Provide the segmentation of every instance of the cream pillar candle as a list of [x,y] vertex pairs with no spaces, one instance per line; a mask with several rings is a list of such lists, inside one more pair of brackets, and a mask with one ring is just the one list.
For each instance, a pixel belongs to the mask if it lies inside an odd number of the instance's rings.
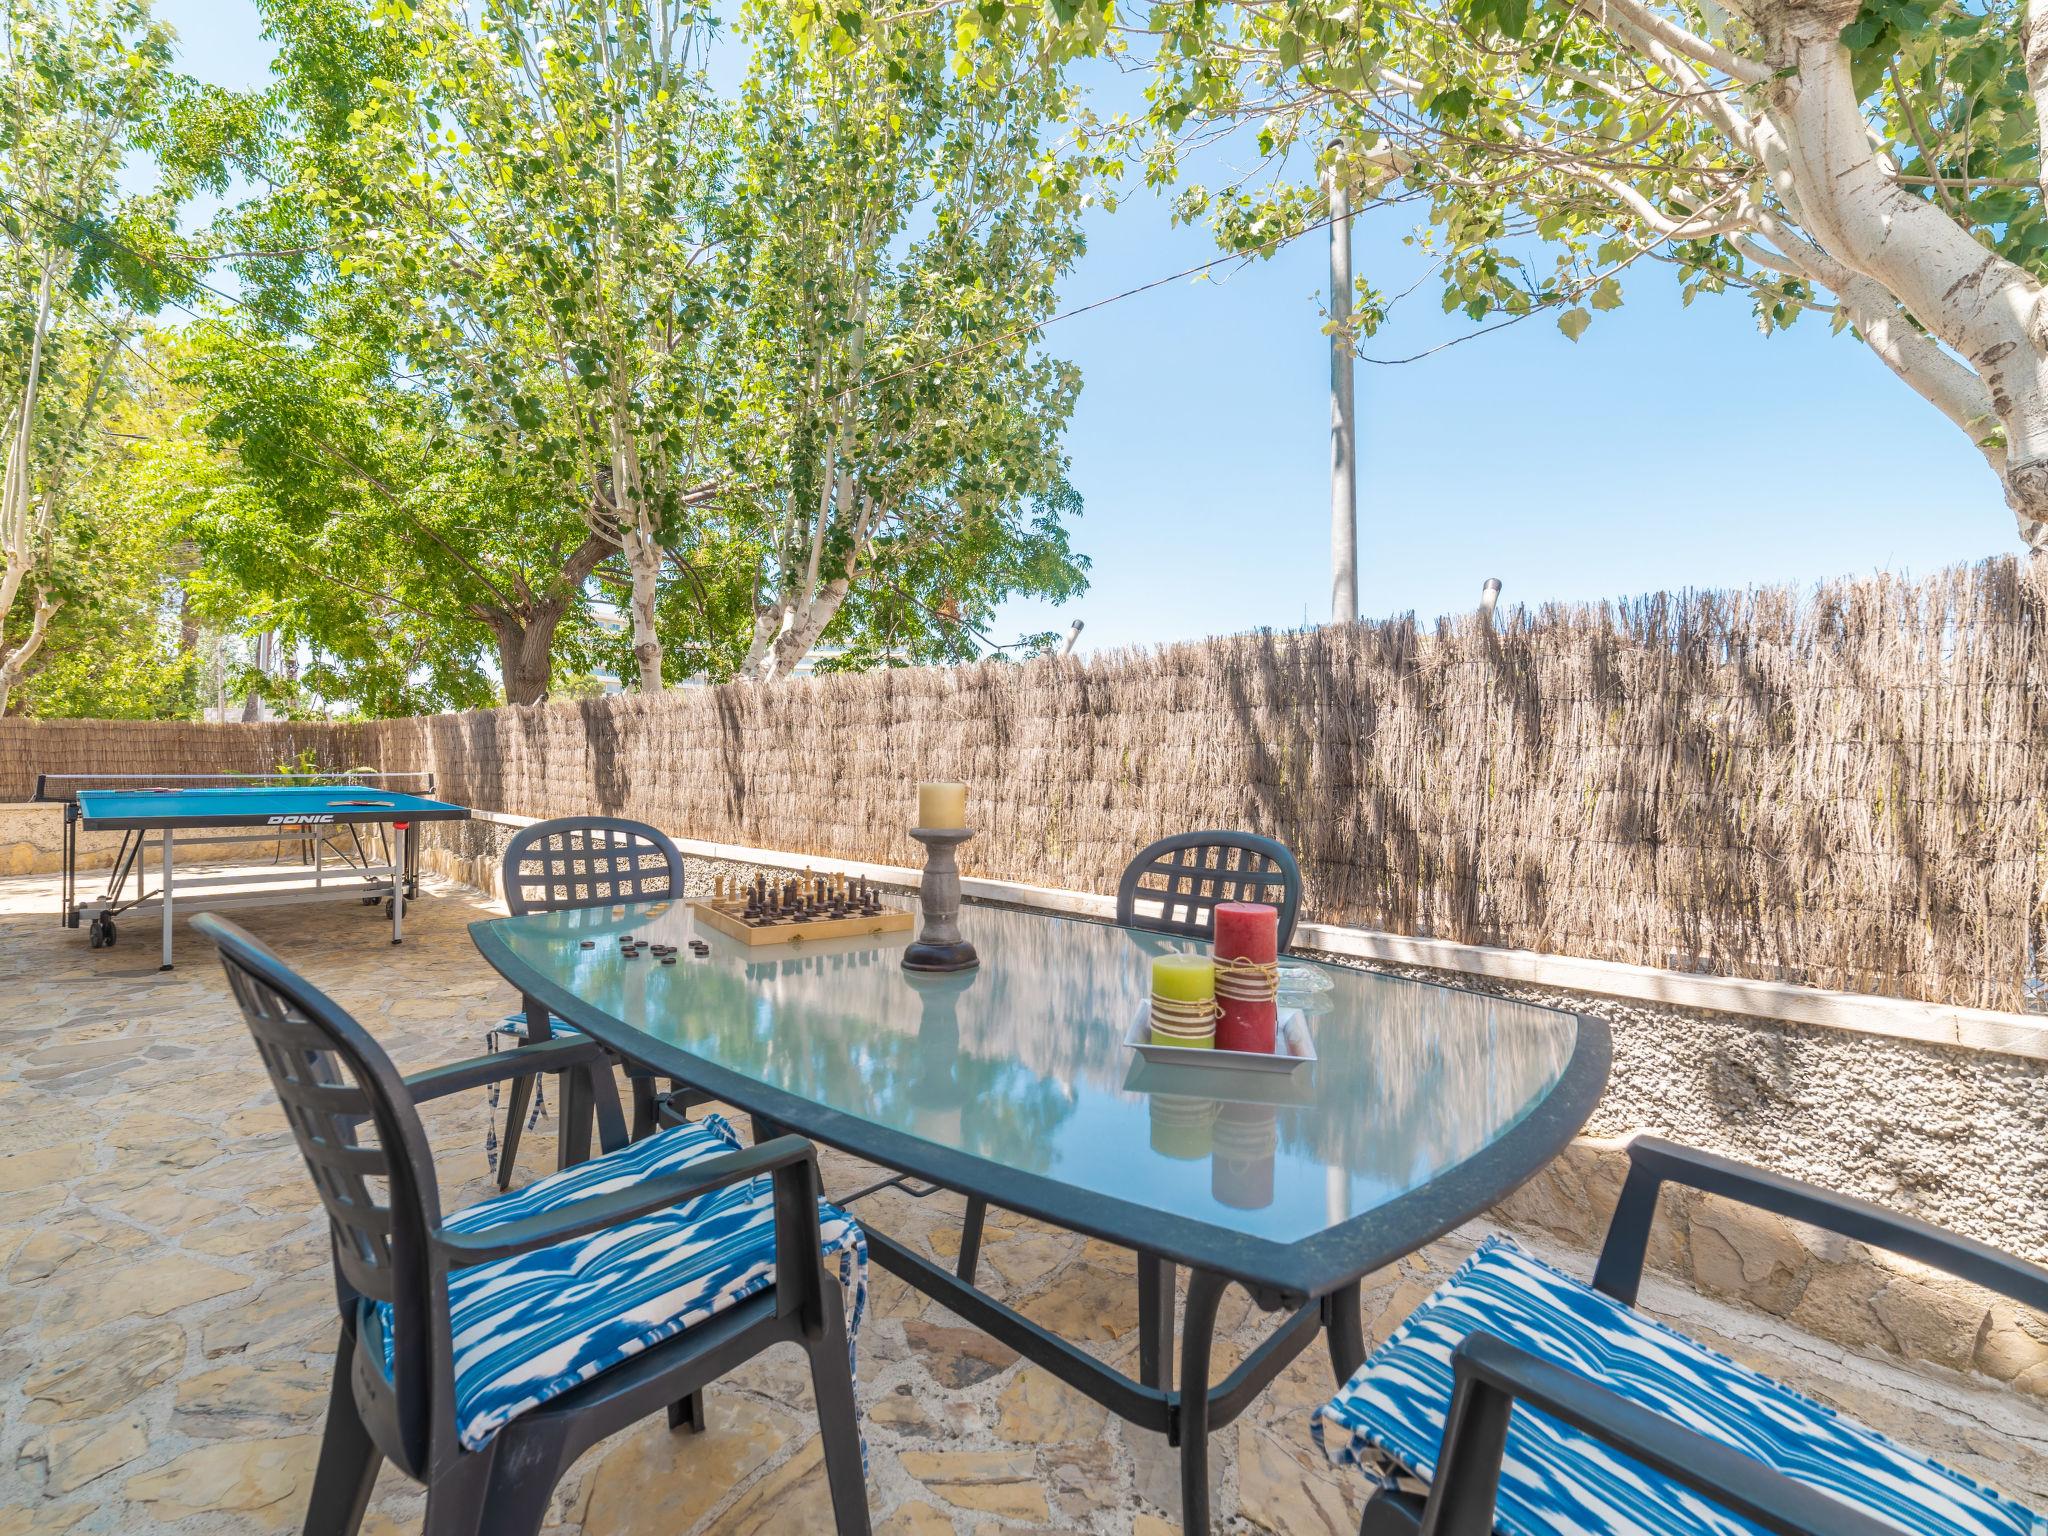
[[958,783],[923,783],[918,785],[918,811],[915,825],[921,828],[938,830],[964,828],[966,824],[967,785]]

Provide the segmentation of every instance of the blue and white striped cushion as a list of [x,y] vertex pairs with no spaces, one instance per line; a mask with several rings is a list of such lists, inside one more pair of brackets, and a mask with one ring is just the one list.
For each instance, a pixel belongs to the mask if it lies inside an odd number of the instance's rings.
[[[1469,1333],[1485,1332],[1549,1360],[1908,1532],[1934,1536],[2048,1536],[2048,1520],[1752,1370],[1730,1361],[1532,1258],[1505,1238],[1493,1238],[1484,1245],[1401,1325],[1311,1422],[1315,1439],[1335,1463],[1362,1466],[1388,1486],[1403,1471],[1427,1481],[1434,1475],[1453,1389],[1452,1351]],[[1540,1412],[1515,1404],[1495,1514],[1498,1529],[1512,1536],[1755,1536],[1760,1529]]]
[[[515,1417],[775,1283],[772,1179],[763,1176],[613,1228],[508,1259],[454,1271],[449,1278],[457,1422],[463,1446],[478,1450]],[[475,1233],[639,1184],[739,1149],[739,1139],[725,1118],[713,1114],[471,1206],[445,1221],[450,1230]],[[822,1249],[843,1288],[850,1350],[865,1310],[867,1251],[863,1231],[850,1216],[821,1200]],[[386,1372],[392,1370],[390,1305],[381,1303]]]
[[[524,1041],[527,1037],[529,1026],[527,1015],[523,1010],[507,1015],[495,1032]],[[581,1034],[580,1030],[574,1025],[551,1013],[549,1019],[551,1034],[557,1037]]]

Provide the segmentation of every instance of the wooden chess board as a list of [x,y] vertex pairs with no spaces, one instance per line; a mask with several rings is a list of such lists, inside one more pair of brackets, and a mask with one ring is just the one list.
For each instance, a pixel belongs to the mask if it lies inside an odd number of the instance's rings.
[[771,914],[747,917],[745,900],[726,899],[713,901],[693,900],[687,904],[702,924],[750,946],[869,936],[913,930],[916,915],[908,910],[885,906],[880,911],[854,913],[843,916],[786,916]]

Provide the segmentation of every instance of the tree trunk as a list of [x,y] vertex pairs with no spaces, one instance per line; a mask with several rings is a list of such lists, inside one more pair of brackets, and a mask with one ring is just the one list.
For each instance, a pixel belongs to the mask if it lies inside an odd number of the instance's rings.
[[[26,582],[42,563],[42,530],[30,512],[33,488],[30,464],[46,338],[54,303],[52,268],[46,263],[42,270],[28,365],[5,459],[4,474],[0,474],[0,624],[5,621]],[[9,687],[18,680],[26,655],[8,656],[6,672],[0,674],[0,687]],[[40,642],[40,632],[34,632],[23,648],[31,652]],[[5,707],[4,693],[0,693],[0,709]]]
[[13,691],[26,675],[29,664],[42,647],[50,621],[60,604],[39,592],[29,634],[0,660],[0,715],[7,712]]
[[561,608],[551,605],[537,610],[524,619],[498,615],[491,622],[498,641],[506,702],[517,705],[537,704],[545,699],[551,679],[551,644],[562,614]]
[[757,616],[755,641],[737,677],[742,681],[765,683],[785,679],[808,656],[841,607],[850,588],[850,578],[839,578],[824,585],[810,601],[800,606],[791,601]]
[[1360,616],[1357,565],[1357,500],[1356,496],[1355,361],[1350,326],[1353,279],[1350,203],[1341,163],[1333,163],[1329,176],[1331,363],[1331,478],[1332,624],[1354,624]]
[[653,694],[663,689],[663,649],[658,635],[656,607],[657,586],[662,554],[642,512],[622,536],[622,548],[631,577],[630,619],[640,692]]

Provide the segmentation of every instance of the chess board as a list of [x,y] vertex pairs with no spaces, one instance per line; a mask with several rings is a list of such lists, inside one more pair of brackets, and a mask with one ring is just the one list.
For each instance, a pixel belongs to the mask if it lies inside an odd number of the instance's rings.
[[883,904],[877,894],[807,877],[774,885],[740,886],[728,892],[722,881],[712,900],[692,900],[687,904],[702,924],[750,946],[870,936],[913,930],[916,916],[911,911]]

